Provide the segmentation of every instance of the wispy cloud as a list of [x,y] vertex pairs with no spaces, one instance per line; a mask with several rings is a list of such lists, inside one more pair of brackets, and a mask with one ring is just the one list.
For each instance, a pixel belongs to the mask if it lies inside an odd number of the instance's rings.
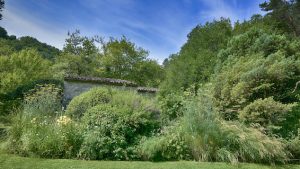
[[218,19],[222,17],[226,18],[230,18],[232,22],[239,21],[237,20],[241,21],[249,19],[253,14],[257,14],[258,13],[262,14],[261,10],[259,8],[258,4],[259,4],[265,1],[266,0],[253,0],[254,3],[250,4],[246,4],[246,5],[242,7],[243,2],[238,3],[238,0],[200,0],[200,1],[206,8],[201,11],[200,11],[199,15],[206,21],[210,21],[216,19]]
[[1,25],[4,25],[7,30],[9,34],[11,34],[15,35],[19,37],[24,36],[31,36],[36,38],[41,41],[49,44],[56,47],[61,48],[63,47],[65,36],[66,38],[66,32],[63,32],[58,29],[55,25],[51,25],[51,23],[44,22],[27,14],[26,13],[15,8],[11,6],[6,6],[6,9],[3,14],[4,16],[3,21],[1,21]]
[[186,40],[186,36],[197,24],[202,23],[223,17],[229,17],[234,21],[247,19],[253,14],[259,12],[258,4],[260,0],[245,0],[241,1],[235,0],[183,0],[179,1],[167,0],[162,1],[156,0],[76,0],[72,1],[66,0],[28,0],[28,4],[21,0],[15,0],[13,1],[7,1],[7,5],[4,14],[4,18],[0,23],[7,29],[9,33],[19,36],[29,35],[35,37],[41,41],[46,42],[59,48],[63,47],[67,32],[77,29],[81,30],[82,34],[87,36],[98,35],[107,37],[111,36],[118,37],[124,35],[134,42],[138,45],[150,51],[150,57],[161,62],[171,54],[179,51],[181,46]]

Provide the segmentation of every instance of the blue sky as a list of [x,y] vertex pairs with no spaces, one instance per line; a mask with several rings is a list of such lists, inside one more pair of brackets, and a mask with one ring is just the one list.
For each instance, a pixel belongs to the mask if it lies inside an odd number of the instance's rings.
[[265,0],[6,0],[6,6],[3,13],[4,17],[0,24],[3,27],[11,34],[17,35],[18,37],[27,35],[35,37],[41,41],[62,49],[68,31],[73,31],[78,28],[83,35],[90,36],[97,35],[105,37],[120,37],[124,35],[141,47],[150,51],[150,57],[159,61],[160,63],[171,54],[179,51],[181,46],[185,43],[187,34],[198,24],[202,24],[208,21],[222,17],[229,17],[232,21],[248,19],[254,14],[261,13],[258,5]]

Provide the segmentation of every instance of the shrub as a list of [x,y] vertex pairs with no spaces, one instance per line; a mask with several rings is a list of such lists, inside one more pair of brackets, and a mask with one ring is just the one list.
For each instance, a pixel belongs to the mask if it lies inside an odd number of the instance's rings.
[[125,160],[134,159],[138,158],[136,151],[134,147],[138,144],[142,136],[149,135],[150,132],[154,130],[156,126],[154,122],[150,118],[149,113],[145,112],[133,111],[127,107],[114,106],[109,104],[103,104],[94,107],[90,109],[84,114],[83,121],[86,127],[86,131],[84,137],[84,141],[80,151],[79,157],[81,158],[94,160],[97,159],[108,159]]
[[22,103],[26,93],[27,93],[31,90],[35,90],[33,89],[37,86],[44,85],[56,85],[54,86],[62,91],[63,87],[63,82],[58,80],[52,79],[40,79],[25,84],[17,87],[16,89],[5,94],[0,94],[0,114],[6,115],[14,111],[11,109],[15,108],[19,108],[22,107]]
[[72,99],[72,100],[69,104],[66,111],[66,114],[73,118],[79,118],[83,116],[83,115],[88,109],[93,107],[97,105],[107,103],[111,101],[112,97],[111,91],[105,88],[94,88],[84,93]]
[[183,127],[185,136],[192,151],[195,159],[203,161],[224,161],[234,163],[239,161],[246,162],[264,162],[268,163],[283,162],[287,161],[288,154],[283,143],[278,139],[270,137],[253,128],[249,128],[237,122],[231,122],[222,120],[219,115],[218,110],[214,105],[214,102],[209,91],[199,90],[198,96],[185,102],[185,110],[183,118]]
[[132,110],[139,111],[148,111],[153,113],[153,114],[158,116],[160,112],[160,110],[157,105],[156,102],[155,98],[148,97],[144,95],[140,95],[138,94],[134,91],[127,91],[117,90],[113,90],[112,93],[113,96],[111,101],[110,104],[119,106],[120,107],[126,107]]
[[181,95],[177,93],[169,93],[162,97],[160,97],[160,104],[162,111],[162,115],[161,113],[162,119],[162,121],[171,121],[177,118],[177,117],[181,117],[183,113],[183,103],[184,97]]
[[76,158],[82,142],[81,126],[71,121],[67,123],[63,123],[59,122],[62,118],[55,119],[48,116],[37,116],[32,118],[19,114],[14,118],[11,129],[9,131],[9,137],[7,143],[7,150],[12,153],[19,154],[25,156],[36,156],[46,158]]
[[151,160],[155,161],[170,160],[188,160],[192,159],[192,156],[191,151],[183,135],[181,127],[177,124],[176,125],[172,125],[167,127],[160,133],[156,136],[152,137],[142,140],[141,144],[139,147],[139,153],[143,160]]
[[290,140],[286,141],[288,151],[291,153],[293,159],[299,159],[300,157],[300,140],[299,136],[296,137]]
[[252,124],[256,125],[257,124],[262,127],[264,131],[268,133],[272,133],[272,131],[280,129],[280,128],[279,124],[285,120],[286,114],[292,110],[292,108],[296,106],[296,104],[284,104],[280,102],[275,101],[272,96],[268,98],[262,99],[258,99],[246,106],[239,114],[239,119],[240,119],[247,124]]
[[25,94],[24,103],[24,112],[28,115],[38,114],[39,115],[54,115],[53,113],[60,111],[61,111],[61,101],[62,97],[61,89],[56,87],[54,84],[47,84],[43,85],[37,85],[36,87]]

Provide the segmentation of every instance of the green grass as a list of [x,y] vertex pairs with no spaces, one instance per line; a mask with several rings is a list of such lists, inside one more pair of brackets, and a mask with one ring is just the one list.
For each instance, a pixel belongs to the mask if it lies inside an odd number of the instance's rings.
[[0,153],[0,169],[239,169],[237,168],[246,169],[293,169],[300,168],[300,165],[289,165],[279,166],[273,167],[275,166],[269,166],[253,164],[246,164],[232,165],[224,163],[213,163],[191,162],[184,161],[174,162],[133,162],[111,161],[90,161],[72,160],[50,159],[29,158],[14,156],[16,155],[11,155]]

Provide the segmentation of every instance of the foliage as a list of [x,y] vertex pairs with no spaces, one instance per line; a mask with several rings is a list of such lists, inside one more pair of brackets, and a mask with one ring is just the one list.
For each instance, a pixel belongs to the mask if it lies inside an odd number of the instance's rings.
[[140,152],[142,159],[147,160],[159,161],[166,160],[188,160],[192,159],[192,153],[185,139],[181,126],[177,123],[164,128],[159,135],[152,137],[143,140],[140,146]]
[[75,158],[79,150],[82,140],[81,127],[75,123],[71,121],[63,124],[59,121],[61,118],[56,119],[50,116],[44,116],[38,115],[32,116],[28,116],[25,114],[18,114],[14,119],[12,124],[13,124],[9,131],[8,145],[7,148],[9,152],[26,156],[37,156],[45,158]]
[[43,79],[52,79],[51,73],[49,69],[51,64],[48,60],[43,59],[36,50],[30,50],[24,50],[20,52],[11,54],[10,56],[1,56],[0,59],[0,100],[3,104],[0,105],[1,114],[6,114],[13,109],[19,106],[23,98],[23,94],[34,87],[35,83],[46,83],[52,80],[40,80]]
[[81,158],[94,160],[97,159],[106,159],[123,160],[136,159],[138,158],[135,147],[137,144],[141,136],[149,134],[154,128],[154,126],[147,113],[145,112],[132,111],[126,107],[114,106],[107,104],[96,106],[88,110],[84,115],[83,120],[85,125],[87,129],[86,133],[84,137],[84,141],[80,151],[79,157]]
[[300,155],[300,147],[299,149],[300,141],[299,136],[296,137],[292,139],[288,140],[286,144],[287,144],[287,150],[291,152],[292,156],[292,159],[299,159]]
[[[269,128],[273,125],[268,116],[264,115],[280,112],[280,116],[275,115],[276,121],[283,121],[288,115],[292,107],[290,104],[298,101],[297,96],[298,91],[293,92],[295,85],[299,78],[300,73],[299,64],[299,52],[294,48],[298,42],[294,40],[289,40],[285,35],[277,35],[265,33],[260,30],[252,29],[244,34],[236,36],[229,42],[228,47],[220,52],[219,57],[224,62],[220,67],[213,80],[214,96],[217,100],[218,105],[221,107],[223,118],[227,120],[233,120],[237,119],[251,116],[250,109],[260,111],[255,115],[256,119],[252,119],[246,123],[255,123],[264,121],[268,123],[271,122]],[[259,102],[264,102],[259,106]],[[272,100],[266,98],[273,98]]]
[[232,28],[229,20],[225,19],[221,19],[220,21],[214,21],[210,23],[206,23],[205,25],[199,25],[192,30],[189,34],[187,43],[183,45],[179,53],[171,56],[167,62],[166,71],[166,78],[162,85],[162,90],[169,91],[178,91],[182,88],[186,89],[190,87],[190,85],[197,85],[208,81],[210,77],[214,70],[217,59],[216,54],[217,56],[218,51],[224,47],[231,36]]
[[165,97],[160,97],[160,104],[162,111],[161,115],[162,121],[166,122],[171,121],[177,118],[177,117],[181,117],[183,114],[183,104],[184,98],[181,93],[171,93],[164,96]]
[[61,89],[62,91],[63,86],[62,82],[58,80],[52,79],[39,79],[20,86],[18,87],[14,90],[8,93],[0,95],[0,102],[3,104],[0,104],[0,112],[4,115],[8,115],[9,113],[10,112],[15,110],[13,109],[18,109],[22,104],[24,97],[25,94],[39,85],[44,85],[51,84],[56,86],[54,87]]
[[66,114],[73,118],[81,118],[86,111],[91,108],[97,105],[106,103],[110,102],[112,98],[112,94],[111,93],[108,89],[104,88],[94,88],[84,93],[72,99],[72,100],[69,104],[66,111]]
[[150,136],[158,127],[158,121],[154,118],[156,113],[151,101],[136,94],[128,91],[117,91],[100,88],[93,89],[81,95],[77,101],[78,105],[73,106],[74,110],[82,110],[82,116],[72,116],[72,118],[63,114],[63,112],[59,112],[59,105],[60,90],[53,85],[43,85],[36,88],[26,95],[24,108],[15,116],[9,131],[9,137],[7,143],[7,151],[26,156],[36,156],[48,158],[72,158],[95,159],[131,160],[140,158],[137,147],[143,137]]
[[300,120],[300,105],[298,101],[298,105],[293,107],[293,110],[288,113],[286,117],[285,115],[285,120],[278,125],[281,127],[276,133],[280,133],[280,134],[283,138],[290,139],[294,138],[299,132],[298,131],[300,127],[299,118]]
[[[299,92],[300,76],[299,1],[270,0],[259,5],[267,13],[265,16],[255,15],[248,21],[236,22],[233,27],[229,19],[222,18],[196,27],[188,34],[188,39],[179,52],[170,56],[164,63],[164,67],[159,65],[155,60],[148,59],[149,52],[124,37],[105,39],[97,36],[89,37],[81,36],[79,30],[69,34],[62,52],[31,37],[23,37],[9,36],[4,28],[0,28],[0,105],[1,115],[8,111],[18,111],[12,120],[4,147],[10,152],[26,156],[36,156],[48,158],[74,158],[104,160],[188,160],[230,162],[282,163],[300,156],[299,143]],[[161,86],[159,102],[154,98],[139,95],[135,92],[105,88],[95,88],[73,99],[65,112],[61,108],[62,84],[50,83],[52,78],[62,80],[69,77],[85,78],[94,81],[109,81],[113,78],[135,81],[117,80],[113,83],[150,86]],[[0,13],[4,3],[0,0]]]
[[42,57],[42,58],[54,61],[55,57],[59,55],[60,51],[56,48],[45,43],[43,43],[32,37],[28,36],[17,38],[14,35],[8,36],[6,31],[4,28],[0,27],[0,55],[5,56],[28,49],[33,49],[37,51]]
[[127,108],[131,110],[140,111],[147,111],[155,114],[159,114],[160,112],[160,110],[156,102],[156,98],[144,96],[145,95],[140,95],[133,91],[119,90],[112,90],[112,94],[113,96],[110,104],[122,107]]
[[[4,0],[0,0],[0,12],[2,12],[3,8],[4,8],[5,2]],[[0,21],[2,18],[2,13],[0,13]]]
[[8,34],[6,30],[2,27],[0,27],[0,38],[7,38],[8,36]]
[[213,98],[210,93],[209,90],[201,89],[203,91],[198,91],[198,96],[191,100],[186,102],[186,107],[183,118],[183,125],[186,136],[193,153],[193,158],[203,161],[225,161],[235,163],[239,161],[256,162],[265,162],[269,163],[278,162],[283,162],[287,159],[288,155],[284,148],[284,144],[278,139],[266,136],[258,130],[250,127],[246,127],[241,124],[234,122],[229,122],[222,120],[219,116],[218,109],[215,108]]
[[51,75],[49,71],[50,66],[50,62],[42,58],[36,50],[24,50],[20,52],[12,54],[11,56],[4,57],[0,57],[0,93],[3,94],[15,90],[18,86],[34,81],[34,80],[51,78]]
[[271,97],[263,99],[258,99],[251,103],[245,107],[241,111],[239,115],[239,119],[243,121],[244,123],[248,124],[257,125],[260,127],[262,127],[265,132],[270,133],[274,130],[278,129],[281,127],[279,126],[280,122],[284,121],[287,113],[291,111],[295,104],[283,104],[279,102],[273,101],[275,100]]
[[164,68],[155,61],[150,59],[146,59],[140,62],[135,65],[134,70],[131,70],[132,74],[130,78],[128,79],[131,79],[135,81],[137,83],[142,86],[145,86],[158,87],[161,83],[165,76]]
[[[64,47],[63,52],[57,59],[55,67],[62,71],[66,75],[92,76],[122,79],[134,81],[140,85],[158,86],[164,76],[164,72],[161,66],[155,61],[147,58],[148,56],[148,52],[140,47],[137,47],[134,43],[130,42],[127,38],[123,37],[120,39],[111,38],[107,41],[97,36],[90,38],[81,36],[79,31],[77,30],[73,33],[68,33],[69,37],[66,39],[66,43]],[[97,47],[98,44],[101,47]]]
[[233,30],[233,35],[240,35],[247,32],[252,29],[254,28],[263,30],[269,33],[277,33],[281,34],[285,33],[281,30],[277,28],[272,25],[272,19],[268,17],[265,17],[259,14],[254,14],[248,21],[238,22],[240,21],[235,22]]
[[53,113],[61,111],[61,106],[62,96],[61,89],[56,87],[54,84],[49,84],[47,85],[38,85],[32,90],[25,94],[24,103],[24,107],[23,105],[24,112],[22,113],[31,114],[32,117],[33,112],[34,114],[43,115],[53,115]]
[[81,121],[86,128],[83,136],[84,140],[79,153],[79,158],[88,159],[108,159],[121,160],[138,159],[137,146],[141,137],[150,135],[158,126],[158,120],[154,119],[158,110],[151,100],[145,98],[130,91],[124,91],[110,90],[106,88],[95,88],[73,99],[69,105],[66,113],[72,117]]
[[82,142],[81,126],[66,116],[61,116],[61,90],[51,83],[47,85],[37,85],[36,87],[25,94],[24,104],[23,108],[18,111],[16,115],[14,115],[9,131],[6,149],[10,152],[26,156],[36,156],[48,158],[76,158]]
[[285,32],[298,36],[300,35],[300,7],[300,2],[297,0],[270,0],[267,2],[263,2],[265,3],[260,4],[261,9],[264,11],[268,12],[266,17],[270,17],[273,21],[272,24],[273,22],[274,27],[281,29]]

